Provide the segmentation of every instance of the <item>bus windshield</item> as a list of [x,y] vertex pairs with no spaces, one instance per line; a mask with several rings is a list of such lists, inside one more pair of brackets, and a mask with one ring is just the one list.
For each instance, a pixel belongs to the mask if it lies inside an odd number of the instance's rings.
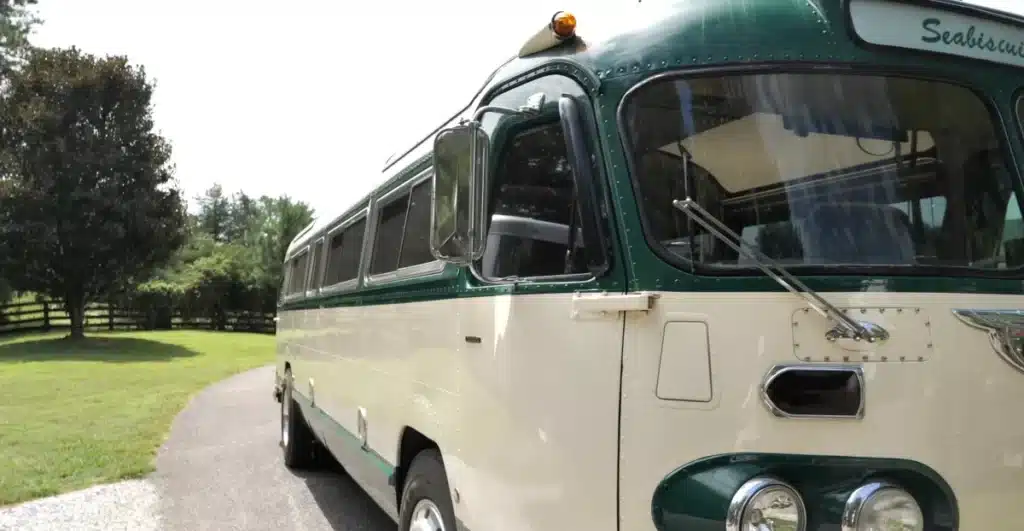
[[1008,269],[1022,265],[1017,236],[1020,218],[1014,186],[1016,175],[1006,168],[1002,133],[984,102],[972,90],[950,83],[901,77],[817,73],[657,79],[638,88],[625,100],[622,118],[646,235],[666,258],[700,268],[747,268],[753,266],[746,253],[737,253],[672,206],[673,199],[691,198],[742,237],[743,242],[787,267],[839,268],[852,266],[934,272],[935,268]]

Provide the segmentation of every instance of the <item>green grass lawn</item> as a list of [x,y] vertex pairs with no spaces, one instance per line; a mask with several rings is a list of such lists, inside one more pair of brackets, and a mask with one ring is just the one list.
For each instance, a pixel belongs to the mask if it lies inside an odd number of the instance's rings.
[[0,340],[0,496],[0,506],[116,480],[142,476],[151,471],[156,450],[163,441],[172,420],[194,393],[211,383],[247,369],[274,362],[274,335],[193,331],[162,331],[94,334],[78,343],[61,339],[61,334],[25,336]]

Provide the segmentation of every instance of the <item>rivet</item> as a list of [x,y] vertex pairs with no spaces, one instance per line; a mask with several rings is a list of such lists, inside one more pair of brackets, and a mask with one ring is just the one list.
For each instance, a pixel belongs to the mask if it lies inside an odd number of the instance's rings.
[[881,356],[881,361],[885,362],[886,360],[887,362],[887,356]]
[[900,356],[900,360],[901,362],[906,361],[906,357],[904,356]]
[[924,361],[924,357],[923,356],[919,356],[918,359],[918,361]]
[[862,357],[862,361],[866,362],[870,360],[869,356],[865,356],[867,355],[863,356]]
[[829,356],[825,356],[824,359],[824,361],[828,362],[830,361],[830,357]]
[[843,356],[843,360],[844,362],[848,362],[850,361],[850,357],[848,356]]
[[806,357],[805,356],[804,361],[809,362],[811,361],[811,358],[810,357]]

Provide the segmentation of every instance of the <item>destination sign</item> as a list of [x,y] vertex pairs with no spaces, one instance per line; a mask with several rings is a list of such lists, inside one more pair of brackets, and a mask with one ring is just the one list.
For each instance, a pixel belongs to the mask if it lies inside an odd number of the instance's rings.
[[995,62],[1024,68],[1024,29],[1011,24],[974,16],[969,16],[948,10],[889,0],[851,0],[849,4],[853,28],[856,34],[865,41],[872,44],[939,53]]

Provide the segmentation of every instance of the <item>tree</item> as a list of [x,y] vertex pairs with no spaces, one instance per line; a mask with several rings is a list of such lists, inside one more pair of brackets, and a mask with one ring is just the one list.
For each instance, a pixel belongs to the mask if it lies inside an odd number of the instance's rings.
[[201,228],[213,237],[214,241],[221,242],[227,241],[228,237],[231,209],[229,202],[229,198],[224,196],[222,188],[219,184],[214,184],[201,195],[196,198],[200,209],[198,216],[198,221]]
[[24,56],[29,47],[28,37],[33,27],[41,21],[31,10],[31,6],[37,5],[37,0],[0,0],[0,76],[6,77],[11,74],[14,68]]
[[[223,311],[273,312],[283,275],[282,263],[288,246],[297,233],[312,221],[313,212],[307,204],[284,197],[273,198],[265,196],[255,199],[242,192],[231,195],[230,199],[224,198],[219,186],[215,185],[198,198],[198,213],[189,217],[188,241],[169,262],[138,288],[136,294],[143,299],[163,298],[188,308],[190,312],[216,318]],[[207,221],[224,217],[229,221],[215,224]]]
[[312,221],[314,212],[305,202],[295,201],[288,197],[269,198],[264,196],[261,200],[265,214],[262,231],[263,237],[260,247],[261,251],[261,261],[265,267],[264,284],[275,293],[280,289],[284,274],[283,262],[289,245],[296,235]]
[[71,338],[82,338],[86,304],[149,277],[154,269],[164,264],[184,242],[186,214],[180,191],[174,186],[170,144],[153,130],[152,103],[153,88],[141,67],[132,67],[123,56],[99,58],[73,49],[32,50],[22,68],[12,76],[9,89],[0,99],[0,180],[5,181],[0,199],[0,259],[6,258],[0,272],[17,291],[35,291],[63,301],[72,323]]

